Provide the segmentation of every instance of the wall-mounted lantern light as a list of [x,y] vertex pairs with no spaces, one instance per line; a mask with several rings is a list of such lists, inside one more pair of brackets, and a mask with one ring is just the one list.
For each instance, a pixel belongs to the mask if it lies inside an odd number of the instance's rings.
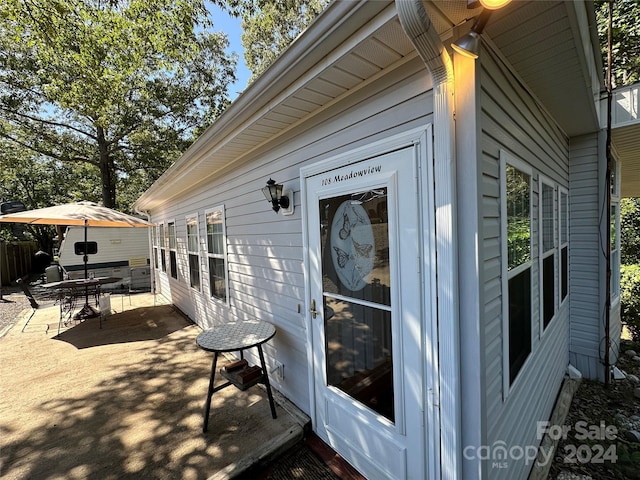
[[283,215],[292,215],[294,211],[293,200],[293,193],[291,190],[283,191],[283,184],[276,184],[275,181],[270,178],[267,182],[267,186],[261,189],[265,197],[272,205],[272,209],[277,213],[282,208]]

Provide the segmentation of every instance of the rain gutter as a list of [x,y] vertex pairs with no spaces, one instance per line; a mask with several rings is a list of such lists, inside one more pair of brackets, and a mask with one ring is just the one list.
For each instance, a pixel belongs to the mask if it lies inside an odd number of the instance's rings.
[[434,116],[433,124],[434,140],[435,225],[437,288],[438,356],[435,367],[439,373],[434,385],[438,391],[426,397],[433,398],[434,406],[439,412],[439,429],[436,428],[438,438],[427,438],[428,446],[432,441],[438,445],[428,462],[430,478],[455,479],[462,478],[460,359],[458,305],[458,261],[455,241],[456,237],[456,194],[454,100],[454,78],[452,61],[421,0],[396,0],[396,7],[401,25],[432,76],[433,82]]
[[288,88],[297,81],[316,65],[326,60],[328,53],[339,47],[346,38],[344,33],[354,31],[375,16],[387,6],[386,2],[358,0],[331,2],[320,16],[255,80],[246,89],[150,187],[135,202],[135,208],[148,209],[152,200],[167,194],[181,178],[190,176],[194,169],[217,148],[221,148],[226,142],[240,134],[255,120],[257,112],[268,112],[277,105],[282,95],[286,94]]

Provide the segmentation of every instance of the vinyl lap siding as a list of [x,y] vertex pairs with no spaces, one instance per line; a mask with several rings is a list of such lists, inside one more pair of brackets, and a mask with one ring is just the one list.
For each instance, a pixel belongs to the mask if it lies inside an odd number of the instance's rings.
[[601,210],[598,180],[600,176],[598,163],[594,161],[598,154],[598,136],[596,134],[572,139],[571,158],[570,206],[571,210],[570,223],[571,266],[570,273],[571,330],[570,347],[570,362],[588,378],[604,378],[600,361],[599,346],[602,335],[600,326],[602,322],[603,294],[599,286],[602,266],[599,226]]
[[[281,382],[273,376],[271,380],[275,387],[309,414],[309,375],[303,258],[302,211],[299,180],[301,167],[403,131],[430,123],[433,106],[429,77],[418,58],[376,81],[367,89],[361,90],[265,145],[244,161],[216,174],[214,179],[196,187],[186,196],[173,200],[153,214],[153,222],[175,218],[180,270],[179,279],[163,279],[169,286],[174,303],[204,328],[226,321],[258,319],[274,322],[278,330],[275,338],[264,347],[268,367],[277,360],[284,365],[285,379]],[[229,287],[229,306],[208,298],[207,262],[204,211],[218,205],[225,206]],[[187,252],[184,244],[186,236],[185,216],[195,212],[199,214],[202,293],[189,287]],[[290,217],[274,213],[260,191],[270,177],[294,192],[295,213]]]
[[[482,241],[484,325],[485,379],[484,401],[486,405],[485,443],[488,447],[504,444],[507,448],[540,444],[536,434],[536,422],[548,419],[568,363],[568,307],[566,302],[543,333],[539,328],[538,255],[538,178],[541,173],[558,185],[568,188],[568,139],[515,78],[509,72],[500,59],[487,50],[482,52],[481,86],[482,166],[483,170],[481,207],[483,220]],[[503,340],[501,258],[500,159],[501,149],[526,162],[533,168],[532,185],[532,283],[534,287],[532,295],[533,312],[532,351],[514,383],[508,392],[503,391]],[[507,458],[507,464],[499,467],[490,460],[483,462],[483,478],[513,480],[526,478],[532,465]]]

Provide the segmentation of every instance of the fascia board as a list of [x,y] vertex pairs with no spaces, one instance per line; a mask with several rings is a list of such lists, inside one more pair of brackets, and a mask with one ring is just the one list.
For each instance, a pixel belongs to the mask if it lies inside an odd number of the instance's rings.
[[602,59],[595,20],[595,10],[592,2],[566,2],[567,12],[572,29],[579,61],[583,71],[585,88],[590,89],[590,109],[599,126],[601,122],[599,104],[601,91],[603,87],[603,80],[602,76],[603,68]]
[[332,2],[327,8],[276,60],[270,67],[247,88],[203,133],[156,181],[135,203],[135,209],[146,210],[151,200],[171,188],[171,183],[189,172],[200,160],[217,146],[237,134],[257,112],[272,105],[293,83],[343,42],[361,26],[387,7],[392,2],[359,0],[361,1]]

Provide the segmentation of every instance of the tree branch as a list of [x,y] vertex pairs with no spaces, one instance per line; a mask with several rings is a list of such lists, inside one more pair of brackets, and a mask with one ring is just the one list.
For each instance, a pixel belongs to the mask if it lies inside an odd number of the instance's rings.
[[91,160],[86,157],[75,156],[77,157],[67,157],[57,154],[54,152],[38,148],[32,145],[19,140],[10,135],[0,131],[0,136],[9,140],[15,143],[32,151],[60,161],[65,162],[88,163],[97,167],[99,167],[99,163]]
[[48,125],[65,128],[69,129],[86,136],[93,140],[98,139],[93,135],[80,129],[64,123],[52,121],[29,115],[12,110],[1,107],[0,106],[0,110],[26,119]]

